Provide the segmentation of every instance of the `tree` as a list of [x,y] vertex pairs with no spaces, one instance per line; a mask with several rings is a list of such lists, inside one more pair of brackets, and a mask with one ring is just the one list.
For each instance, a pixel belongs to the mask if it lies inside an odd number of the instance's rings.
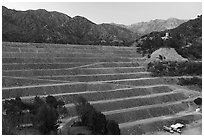
[[36,118],[38,125],[38,127],[41,133],[47,135],[45,134],[50,134],[52,130],[53,131],[56,132],[57,130],[57,126],[58,128],[57,123],[58,117],[59,115],[56,109],[57,105],[56,106],[57,102],[57,99],[52,96],[47,96],[46,99],[46,103],[44,104],[38,109]]
[[[119,134],[120,132],[120,130],[118,124],[114,121],[110,121],[106,120],[106,118],[104,114],[95,110],[93,106],[84,98],[82,96],[78,96],[75,100],[75,104],[77,112],[81,120],[81,123],[79,124],[74,124],[77,125],[88,127],[88,129],[92,131],[92,134],[98,135],[111,134]],[[108,122],[110,123],[107,123]],[[113,130],[115,131],[112,131]]]
[[81,119],[81,121],[82,125],[88,127],[93,133],[94,134],[104,134],[105,132],[106,121],[105,114],[104,116],[101,112],[97,112],[89,102],[88,104],[88,101],[84,98],[82,96],[78,96],[76,99],[76,100],[75,104],[76,108],[78,114]]

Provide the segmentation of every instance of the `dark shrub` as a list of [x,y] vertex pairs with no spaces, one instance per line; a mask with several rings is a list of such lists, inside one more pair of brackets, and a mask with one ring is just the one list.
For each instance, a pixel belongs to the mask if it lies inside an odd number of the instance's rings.
[[202,79],[197,77],[192,77],[194,78],[179,78],[179,80],[178,84],[183,86],[188,85],[196,85],[200,87],[202,87]]
[[202,73],[202,62],[179,62],[167,61],[169,62],[163,61],[165,62],[159,62],[149,63],[148,66],[148,71],[152,72],[152,75],[155,76],[174,76],[191,75],[201,75]]
[[39,129],[42,134],[50,134],[51,131],[57,131],[57,126],[58,114],[55,108],[49,104],[47,103],[45,103],[45,104],[41,106],[38,110],[38,112],[36,116],[36,120],[38,121],[38,125]]
[[46,98],[46,103],[47,103],[56,108],[58,103],[55,97],[53,96],[48,95]]
[[110,135],[120,135],[120,131],[118,123],[114,122],[116,121],[111,120],[107,120],[107,124],[106,129],[107,127],[107,133],[105,134]]
[[202,98],[199,97],[195,99],[194,102],[196,105],[202,105]]

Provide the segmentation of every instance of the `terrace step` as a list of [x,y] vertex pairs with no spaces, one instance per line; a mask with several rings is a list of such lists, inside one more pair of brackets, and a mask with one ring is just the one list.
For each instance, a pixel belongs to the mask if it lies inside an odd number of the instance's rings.
[[[85,63],[81,62],[71,62],[67,63],[27,63],[6,63],[2,64],[2,70],[14,70],[31,69],[53,69],[66,68],[70,68],[79,66],[95,68],[108,67],[135,67],[139,66],[139,63],[135,62],[100,62],[96,63],[90,62]],[[83,66],[85,65],[90,65],[88,66]]]
[[120,84],[124,85],[139,86],[151,85],[164,84],[175,84],[175,86],[178,82],[178,78],[181,78],[179,77],[145,77],[145,78],[129,79],[124,79],[111,81],[107,81],[107,83]]
[[[8,57],[5,55],[8,55],[10,57],[36,57],[37,54],[42,57],[47,57],[47,55],[52,54],[55,56],[62,57],[63,54],[66,57],[77,56],[77,55],[81,56],[81,55],[85,57],[104,56],[115,57],[135,57],[133,58],[139,57],[141,58],[142,56],[135,51],[102,51],[84,50],[66,49],[54,48],[56,49],[42,49],[44,48],[33,49],[23,48],[25,49],[20,48],[16,49],[11,49],[11,52],[10,49],[5,49],[3,48],[4,53],[3,57]],[[11,54],[14,53],[13,55]],[[30,55],[28,54],[31,53]],[[80,54],[81,53],[83,54]],[[44,54],[46,55],[43,55]]]
[[136,57],[142,57],[135,49],[131,50],[122,50],[104,49],[100,50],[96,49],[84,49],[66,48],[18,48],[4,47],[2,48],[3,52],[5,52],[10,53],[8,52],[17,53],[21,53],[25,54],[30,53],[38,54],[44,53],[44,54],[48,53],[49,54],[53,53],[55,56],[56,52],[58,54],[71,54],[75,53],[76,54],[83,53],[81,54],[85,53],[89,55],[98,55],[113,56]]
[[101,63],[93,65],[94,66],[86,66],[89,68],[101,68],[112,67],[116,68],[117,67],[139,67],[140,66],[139,62],[101,62]]
[[[78,92],[86,91],[90,90],[85,86],[89,85],[93,85],[95,87],[94,85],[115,85],[112,87],[126,87],[145,86],[154,85],[165,84],[169,84],[169,81],[171,81],[170,83],[172,84],[172,79],[176,84],[177,78],[171,77],[169,78],[160,78],[163,80],[161,80],[157,78],[141,78],[135,79],[117,80],[102,81],[90,82],[73,82],[65,83],[49,84],[45,84],[28,86],[14,87],[2,88],[2,93],[3,97],[8,98],[9,96],[14,97],[16,97],[20,92],[22,97],[25,93],[26,95],[24,96],[31,96],[37,94],[35,95],[50,94],[60,93],[64,93],[68,92],[66,90],[66,87],[69,92],[69,90],[74,91],[76,88]],[[137,84],[131,85],[129,85],[125,83],[121,84],[117,84],[118,81],[136,81]],[[159,80],[155,82],[155,79],[157,79]],[[84,87],[84,89],[82,88],[80,87]],[[70,88],[74,87],[73,88],[73,89]],[[93,91],[92,88],[91,91]],[[104,89],[107,90],[109,89]],[[145,84],[145,80],[146,82]],[[38,91],[35,91],[36,90]]]
[[2,63],[60,63],[77,62],[127,62],[136,61],[134,62],[139,61],[143,61],[146,59],[142,58],[125,58],[119,57],[121,58],[117,57],[105,57],[101,58],[99,57],[93,58],[77,57],[68,58],[64,57],[52,58],[11,58],[7,57],[9,58],[2,58]]
[[[182,103],[179,101],[175,102],[171,102],[161,104],[163,105],[158,104],[160,105],[155,104],[157,105],[146,106],[146,107],[135,110],[125,112],[109,114],[105,116],[109,119],[110,119],[114,120],[120,124],[123,123],[131,122],[136,121],[153,117],[159,117],[169,115],[174,115],[178,110],[178,112],[188,110],[188,104],[186,103]],[[179,109],[175,108],[179,106]],[[181,106],[178,105],[180,105],[181,103]]]
[[[108,83],[118,84],[125,85],[138,86],[147,85],[151,85],[164,84],[177,85],[178,81],[179,83],[179,78],[191,78],[194,76],[167,76],[165,77],[147,77],[143,78],[129,79],[114,80],[106,81]],[[196,76],[199,77],[201,76]]]
[[[151,122],[159,122],[161,119],[164,123],[166,119],[168,124],[168,119],[171,123],[170,118],[172,121],[173,117],[175,119],[181,118],[177,115],[184,112],[183,118],[184,114],[186,116],[190,114],[185,112],[192,112],[191,107],[195,106],[195,105],[192,100],[196,98],[186,98],[188,99],[183,99],[175,101],[157,104],[150,105],[139,107],[134,108],[122,109],[111,111],[107,111],[101,112],[106,115],[107,119],[111,119],[117,121],[119,124],[122,134],[132,134],[138,131],[138,125],[139,127],[143,124],[146,125],[150,123]],[[71,125],[71,120],[73,123],[73,120],[78,117],[76,116],[72,117],[67,118],[69,119],[66,118],[62,120],[64,125],[65,126],[62,127],[67,128],[70,123]],[[158,128],[159,127],[154,127],[152,123],[152,125],[154,130]],[[191,117],[191,121],[195,120],[194,116],[192,119]],[[200,114],[199,119],[202,118]],[[135,133],[138,134],[143,134],[141,133]]]
[[49,76],[66,75],[86,75],[101,74],[105,74],[122,73],[128,73],[143,72],[147,69],[143,67],[123,67],[109,68],[111,67],[103,68],[81,68],[79,67],[84,67],[89,65],[83,65],[85,66],[81,66],[72,68],[54,69],[50,69],[34,70],[3,70],[2,73],[3,76],[22,76],[26,77],[43,76]]
[[[173,91],[169,91],[158,93],[143,95],[127,97],[128,98],[114,98],[109,100],[105,99],[106,100],[90,101],[90,102],[94,107],[96,110],[100,110],[102,112],[107,112],[107,114],[111,115],[115,115],[113,117],[117,115],[118,116],[122,113],[130,113],[132,110],[133,112],[143,108],[150,107],[153,105],[159,106],[165,103],[175,102],[180,100],[184,100],[188,98],[184,93],[185,90],[175,90]],[[76,116],[77,114],[75,110],[75,106],[72,104],[67,104],[66,106],[69,111],[70,109],[70,116]],[[117,122],[119,120],[118,118]]]
[[[94,46],[90,45],[51,44],[37,43],[15,43],[3,42],[2,47],[3,54],[2,65],[3,70],[2,73],[3,77],[2,86],[2,100],[14,98],[19,96],[25,101],[32,102],[35,96],[41,96],[44,100],[47,95],[52,95],[59,99],[65,101],[66,105],[65,105],[69,112],[70,119],[77,117],[77,114],[73,103],[78,95],[80,95],[87,99],[97,110],[105,114],[108,119],[112,119],[119,123],[122,134],[142,134],[162,128],[164,123],[170,123],[178,119],[185,119],[191,121],[191,122],[197,119],[201,119],[201,116],[194,113],[190,113],[195,107],[193,100],[200,95],[200,93],[184,89],[178,89],[182,87],[176,85],[178,81],[178,77],[151,77],[150,73],[146,72],[146,68],[139,65],[146,60],[137,52],[137,48],[123,47]],[[69,119],[65,119],[65,127],[69,123]]]
[[[101,94],[102,96],[102,93],[98,92],[89,93],[83,92],[85,93],[77,93],[80,94],[89,100],[92,105],[98,110],[99,110],[105,113],[103,114],[114,115],[113,119],[116,115],[118,118],[121,113],[127,114],[125,113],[136,113],[134,112],[139,110],[137,109],[143,109],[152,108],[153,106],[157,106],[157,107],[166,103],[181,102],[184,100],[189,100],[189,94],[191,97],[190,101],[194,97],[198,96],[197,94],[191,95],[185,90],[183,89],[170,91],[172,90],[164,87],[159,90],[165,89],[164,90],[166,91],[160,91],[158,92],[159,87],[155,87],[154,91],[151,92],[153,93],[148,93],[148,91],[144,94],[141,92],[146,90],[139,91],[141,90],[134,90],[140,94],[129,93],[134,95],[127,97],[123,97],[118,94],[119,95],[118,97],[116,92],[120,92],[120,90],[102,92],[104,93],[104,97],[98,96]],[[74,96],[78,95],[76,94],[55,94],[56,98],[64,100],[67,104],[68,102],[69,104],[66,105],[69,111],[69,115],[73,117],[77,115],[75,109],[74,105],[69,103],[74,101]],[[113,93],[111,98],[109,100],[105,97],[111,92],[113,92]],[[22,99],[25,100],[31,100],[30,96],[29,98],[26,97]],[[93,96],[97,98],[93,99]],[[116,94],[116,96],[113,95],[114,94]]]
[[3,58],[27,58],[25,57],[32,58],[47,58],[51,56],[54,57],[105,57],[103,56],[110,57],[130,57],[134,58],[141,57],[141,55],[140,54],[132,53],[122,53],[118,54],[110,53],[104,53],[98,52],[100,53],[86,52],[82,52],[76,51],[78,52],[68,51],[63,51],[65,50],[58,51],[54,51],[54,50],[51,52],[37,52],[39,51],[33,52],[3,52],[2,55]]
[[[51,95],[56,97],[55,98],[62,100],[67,104],[72,103],[73,99],[78,96],[80,95],[87,99],[87,100],[93,102],[93,101],[102,100],[100,101],[105,100],[122,99],[132,97],[140,96],[151,95],[155,94],[171,92],[173,89],[174,88],[168,85],[155,85],[153,86],[149,86],[143,87],[145,86],[138,87],[134,87],[115,89],[111,90],[99,91],[85,91],[81,92],[65,93],[59,93],[53,94]],[[25,96],[27,97],[22,97],[22,101],[23,100],[27,102],[32,102],[35,96]],[[40,97],[44,99],[47,95],[41,95]]]
[[2,87],[18,87],[23,86],[36,85],[51,84],[64,83],[68,83],[69,81],[52,80],[35,78],[23,77],[18,77],[2,76]]
[[78,62],[73,62],[71,63],[44,63],[38,64],[34,63],[30,64],[20,63],[14,63],[2,64],[2,70],[26,70],[31,69],[33,70],[38,69],[36,70],[41,69],[56,69],[69,68],[81,66],[91,64],[93,63],[86,62],[88,63]]
[[137,47],[130,47],[114,46],[106,46],[90,45],[85,45],[63,44],[56,44],[40,43],[21,43],[21,42],[19,43],[15,42],[17,43],[11,42],[2,42],[2,46],[4,47],[15,48],[66,48],[70,49],[68,48],[79,49],[86,49],[99,50],[104,49],[111,50],[109,49],[120,50],[125,50],[129,51],[130,50],[137,49]]
[[150,74],[152,73],[146,72],[139,72],[135,73],[121,73],[107,74],[103,74],[87,75],[70,75],[54,76],[50,76],[40,77],[42,76],[36,77],[40,79],[53,80],[65,81],[86,82],[102,81],[113,80],[117,80],[121,79],[134,78],[150,77]]
[[64,93],[74,93],[86,91],[98,91],[111,90],[115,89],[131,87],[132,86],[118,85],[114,84],[98,83],[89,83],[76,82],[72,83],[66,83],[50,84],[38,85],[34,85],[18,87],[6,87],[2,88],[2,97],[3,99],[10,98],[20,97],[29,96],[36,96],[53,94],[59,93],[57,94]]
[[109,46],[105,46],[87,45],[82,45],[60,44],[55,44],[37,43],[6,43],[4,42],[2,43],[3,51],[22,51],[36,51],[36,49],[40,51],[56,51],[56,49],[59,50],[66,50],[64,51],[76,50],[81,51],[81,50],[85,51],[98,52],[112,52],[110,53],[119,52],[125,52],[130,53],[136,52],[137,47],[127,47]]
[[27,49],[49,49],[47,50],[52,49],[71,49],[86,50],[101,51],[103,52],[104,50],[111,51],[109,50],[113,51],[111,50],[118,51],[132,51],[137,49],[137,47],[126,47],[110,46],[104,46],[88,45],[80,45],[64,44],[54,44],[38,43],[18,43],[14,44],[12,43],[8,43],[2,42],[2,46],[5,50],[6,48],[13,49],[11,48],[16,49],[20,49],[18,48]]

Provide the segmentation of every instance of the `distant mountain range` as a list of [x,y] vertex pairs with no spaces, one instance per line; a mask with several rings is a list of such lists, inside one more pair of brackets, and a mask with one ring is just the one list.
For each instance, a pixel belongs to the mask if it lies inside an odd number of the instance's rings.
[[187,21],[188,20],[182,20],[174,18],[170,18],[166,20],[157,19],[153,20],[152,20],[148,22],[141,22],[127,26],[128,29],[136,33],[138,33],[142,35],[144,35],[150,33],[154,31],[162,31],[175,28],[179,26],[181,24]]
[[187,21],[188,20],[182,20],[174,18],[170,18],[166,20],[157,19],[153,20],[152,20],[148,22],[141,22],[129,25],[118,24],[112,23],[114,25],[126,28],[130,30],[135,33],[139,34],[140,36],[150,33],[154,31],[162,31],[175,28],[182,24],[183,23]]
[[166,20],[153,20],[149,22],[144,22],[133,24],[129,26],[114,24],[97,24],[85,18],[80,16],[76,16],[72,18],[65,14],[54,11],[53,12],[49,12],[43,9],[36,10],[18,11],[9,9],[3,6],[2,9],[2,37],[3,41],[29,42],[50,43],[59,43],[82,44],[91,44],[98,45],[96,44],[107,45],[114,45],[129,46],[137,39],[144,35],[152,32],[153,31],[162,31],[168,29],[174,28],[181,24],[186,21],[173,18]]
[[80,16],[76,16],[72,18],[62,13],[56,12],[49,12],[43,9],[36,10],[20,11],[12,10],[2,6],[2,35],[3,41],[29,42],[33,42],[58,43],[83,44],[92,44],[115,45],[122,45],[126,46],[133,42],[138,36],[138,35],[125,28],[109,24],[100,24],[98,25],[85,18]]

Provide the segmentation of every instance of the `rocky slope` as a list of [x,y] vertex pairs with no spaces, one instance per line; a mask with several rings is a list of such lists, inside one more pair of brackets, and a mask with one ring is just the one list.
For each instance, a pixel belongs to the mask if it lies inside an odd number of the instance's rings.
[[166,61],[172,61],[183,62],[188,61],[188,60],[184,58],[177,53],[174,48],[161,48],[157,50],[152,53],[150,58],[149,61],[149,62]]

